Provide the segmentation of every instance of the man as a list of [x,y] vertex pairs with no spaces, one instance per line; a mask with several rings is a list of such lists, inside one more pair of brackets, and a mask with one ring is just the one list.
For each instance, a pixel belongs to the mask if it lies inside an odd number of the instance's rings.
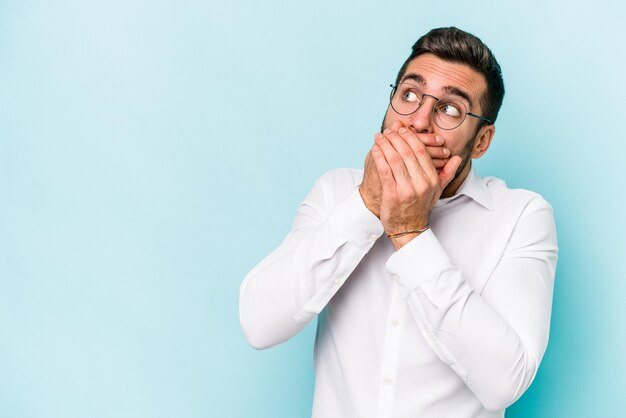
[[240,314],[243,331],[254,348],[266,348],[288,340],[318,315],[315,361],[316,378],[313,417],[503,417],[505,408],[519,398],[532,382],[547,345],[557,250],[555,226],[551,206],[537,194],[528,191],[508,189],[502,180],[476,175],[471,160],[485,155],[495,132],[495,121],[505,93],[500,68],[490,50],[477,37],[456,28],[439,28],[420,38],[398,74],[381,130],[367,156],[364,171],[341,169],[322,175],[300,207],[291,230],[283,243],[248,274],[241,286]]

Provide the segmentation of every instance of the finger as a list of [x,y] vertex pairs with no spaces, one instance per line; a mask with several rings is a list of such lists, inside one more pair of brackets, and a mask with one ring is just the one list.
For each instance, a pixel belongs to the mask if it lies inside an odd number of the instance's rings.
[[417,137],[415,133],[405,128],[401,128],[398,132],[405,140],[406,142],[410,144],[421,167],[424,172],[433,183],[439,180],[436,170],[428,151],[422,142]]
[[436,169],[442,169],[446,164],[449,160],[449,159],[445,158],[447,159],[433,159],[432,162]]
[[396,183],[407,184],[410,180],[411,176],[408,171],[403,158],[392,145],[388,137],[394,135],[393,131],[387,129],[384,131],[385,135],[382,135],[376,139],[376,143],[381,150],[390,168]]
[[385,135],[397,153],[402,159],[410,178],[416,180],[424,180],[425,174],[420,165],[413,150],[401,136],[396,132],[390,132]]
[[423,133],[418,133],[412,132],[424,145],[429,146],[439,146],[443,145],[445,141],[443,137],[439,135]]
[[448,158],[450,155],[450,150],[443,146],[444,142],[444,138],[442,136],[433,134],[420,134],[410,131],[414,135],[408,135],[405,140],[413,148],[414,152],[416,147],[415,141],[419,141],[426,146],[428,152],[432,158]]
[[[415,143],[414,145],[415,140],[418,140],[427,147],[427,149],[432,158],[445,158],[449,157],[450,153],[449,149],[448,149],[443,146],[444,142],[444,138],[439,135],[431,134],[418,134],[414,132],[413,133],[414,136],[410,136],[405,139],[410,146],[414,149]],[[392,130],[398,131],[403,126],[396,120],[392,126]],[[398,127],[398,130],[393,128]]]
[[390,166],[388,164],[380,147],[375,144],[371,150],[371,155],[380,178],[381,182],[381,186],[383,190],[390,190],[395,187],[395,183]]
[[445,159],[449,157],[450,155],[450,151],[446,147],[440,146],[430,147],[432,146],[426,146],[426,148],[428,152],[432,159]]
[[[433,161],[435,168],[442,168],[447,162],[450,155],[450,150],[443,146],[444,140],[441,136],[433,134],[415,134],[415,137],[425,145],[427,150]],[[414,138],[409,137],[406,141],[408,145],[414,148]]]
[[441,190],[445,189],[445,188],[450,182],[454,177],[459,167],[462,162],[462,157],[456,155],[450,158],[450,159],[439,173],[439,177],[441,186]]

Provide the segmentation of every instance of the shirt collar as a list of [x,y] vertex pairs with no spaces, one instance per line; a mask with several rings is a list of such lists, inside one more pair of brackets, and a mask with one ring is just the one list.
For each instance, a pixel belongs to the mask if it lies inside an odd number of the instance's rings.
[[455,195],[449,198],[441,199],[437,206],[448,203],[450,201],[455,200],[460,196],[464,195],[472,199],[484,207],[489,210],[493,210],[492,200],[485,180],[476,174],[474,167],[471,167],[469,172],[466,178],[457,191]]

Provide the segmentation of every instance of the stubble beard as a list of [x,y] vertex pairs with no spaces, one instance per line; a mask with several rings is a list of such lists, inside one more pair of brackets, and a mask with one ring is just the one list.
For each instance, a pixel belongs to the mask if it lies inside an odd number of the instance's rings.
[[[471,164],[471,153],[473,149],[480,127],[479,125],[474,133],[472,138],[459,153],[452,153],[450,157],[457,155],[461,157],[462,161],[453,178],[450,182],[446,188],[447,189],[458,181],[459,177],[469,162]],[[380,133],[382,134],[385,128],[386,113],[381,124]],[[439,168],[437,171],[440,172]]]
[[[473,135],[472,139],[470,139],[461,151],[457,153],[451,153],[450,157],[457,155],[461,157],[462,160],[454,176],[443,191],[441,197],[450,197],[457,191],[461,184],[466,179],[461,177],[469,162],[471,168],[471,154],[480,130],[480,125],[479,125]],[[384,115],[380,131],[382,134],[385,128],[386,114]],[[438,174],[442,169],[437,169]]]
[[467,165],[471,166],[471,154],[475,143],[477,138],[477,131],[474,136],[465,146],[459,153],[453,153],[450,157],[457,155],[461,157],[462,160],[454,176],[443,191],[441,197],[449,197],[453,195],[457,191],[461,184],[465,180],[466,174],[462,179],[461,177]]

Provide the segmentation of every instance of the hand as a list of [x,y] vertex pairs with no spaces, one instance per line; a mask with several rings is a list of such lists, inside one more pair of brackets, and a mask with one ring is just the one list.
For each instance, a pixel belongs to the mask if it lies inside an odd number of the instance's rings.
[[[361,184],[359,187],[359,191],[366,206],[374,215],[380,218],[380,208],[382,189],[381,183],[378,171],[375,164],[371,158],[371,149],[366,156],[364,166],[364,176]],[[425,147],[432,159],[434,165],[438,172],[444,167],[447,162],[450,153],[448,149],[443,147],[443,139],[433,134],[415,134],[409,140],[421,142]],[[392,126],[392,131],[397,131],[403,127],[400,121],[395,121]]]
[[[420,228],[428,224],[429,215],[434,205],[439,198],[443,190],[453,178],[462,160],[460,156],[454,156],[447,161],[439,173],[427,148],[415,133],[403,127],[396,131],[387,128],[382,134],[376,134],[375,144],[372,148],[371,155],[378,172],[381,186],[380,211],[380,218],[387,234],[397,233]],[[395,248],[399,249],[416,236],[412,234],[392,240]]]

